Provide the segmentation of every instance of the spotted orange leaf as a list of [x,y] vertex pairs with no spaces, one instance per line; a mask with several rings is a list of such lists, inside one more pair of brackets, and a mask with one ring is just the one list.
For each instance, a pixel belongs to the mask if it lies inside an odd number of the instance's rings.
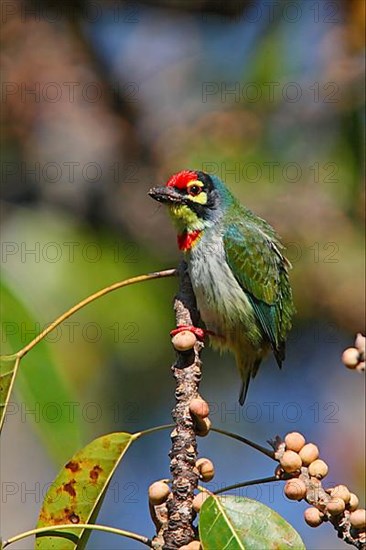
[[[141,433],[133,434],[119,432],[106,435],[94,440],[74,455],[61,470],[46,494],[36,527],[50,526],[50,532],[37,536],[35,548],[39,550],[80,550],[85,547],[90,531],[71,527],[72,525],[94,523],[96,519],[110,481],[119,463],[132,442],[139,437]],[[52,531],[52,525],[60,525],[70,523],[70,530],[64,531]]]

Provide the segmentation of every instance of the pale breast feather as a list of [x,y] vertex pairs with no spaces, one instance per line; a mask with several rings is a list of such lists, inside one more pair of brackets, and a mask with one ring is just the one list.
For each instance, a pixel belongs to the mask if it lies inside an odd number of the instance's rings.
[[243,324],[247,321],[253,322],[254,318],[253,309],[245,293],[232,273],[227,263],[222,238],[216,235],[212,237],[206,233],[198,243],[193,247],[188,256],[189,271],[199,310],[207,329],[225,336],[239,325]]

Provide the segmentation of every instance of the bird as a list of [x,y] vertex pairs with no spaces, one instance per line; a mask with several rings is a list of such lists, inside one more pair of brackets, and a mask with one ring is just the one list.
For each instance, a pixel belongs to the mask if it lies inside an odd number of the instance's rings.
[[285,358],[285,346],[295,310],[289,278],[290,263],[283,254],[283,246],[278,235],[271,225],[241,204],[219,177],[197,170],[183,170],[171,176],[165,185],[151,188],[148,194],[155,200],[166,205],[177,231],[178,246],[184,256],[200,316],[206,328],[204,332],[198,327],[178,327],[173,333],[183,330],[191,330],[202,340],[207,334],[211,346],[216,350],[233,352],[242,382],[238,403],[244,404],[251,378],[255,377],[263,359],[272,351],[280,369]]

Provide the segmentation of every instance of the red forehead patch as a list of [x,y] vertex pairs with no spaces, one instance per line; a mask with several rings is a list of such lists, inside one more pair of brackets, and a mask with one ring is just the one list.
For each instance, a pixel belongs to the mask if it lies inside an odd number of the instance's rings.
[[180,189],[185,189],[190,181],[197,179],[197,173],[193,171],[185,170],[171,176],[166,185],[166,186],[179,188]]

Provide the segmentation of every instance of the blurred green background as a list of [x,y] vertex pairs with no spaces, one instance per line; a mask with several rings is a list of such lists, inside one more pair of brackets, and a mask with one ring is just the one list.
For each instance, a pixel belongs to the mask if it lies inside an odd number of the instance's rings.
[[[179,260],[174,231],[164,211],[146,195],[152,185],[164,183],[172,173],[188,167],[220,174],[244,204],[266,219],[280,232],[293,265],[291,276],[298,313],[288,346],[288,358],[281,373],[270,358],[252,385],[244,409],[237,404],[239,385],[233,359],[205,350],[202,393],[211,404],[213,423],[260,441],[297,429],[320,446],[322,456],[330,465],[329,484],[345,483],[364,500],[364,377],[341,366],[340,354],[364,328],[364,180],[363,159],[364,116],[364,1],[200,1],[91,2],[2,2],[2,115],[1,124],[2,352],[19,349],[59,314],[90,293],[126,277],[176,266]],[[134,431],[169,421],[174,398],[169,367],[174,357],[168,333],[175,323],[171,305],[177,281],[166,279],[120,290],[78,312],[24,359],[5,425],[2,449],[2,534],[4,538],[34,526],[44,493],[62,463],[81,445],[104,433],[119,430]],[[154,534],[145,497],[149,483],[168,474],[169,433],[161,433],[134,444],[108,493],[99,521],[150,535]],[[200,442],[200,451],[216,463],[215,487],[272,474],[274,464],[237,444],[213,434]],[[345,548],[328,524],[313,531],[302,522],[303,505],[286,501],[280,483],[237,493],[263,501],[282,513],[299,531],[309,549]],[[90,538],[89,548],[136,549],[138,544],[99,533]],[[29,539],[13,548],[30,548]]]

